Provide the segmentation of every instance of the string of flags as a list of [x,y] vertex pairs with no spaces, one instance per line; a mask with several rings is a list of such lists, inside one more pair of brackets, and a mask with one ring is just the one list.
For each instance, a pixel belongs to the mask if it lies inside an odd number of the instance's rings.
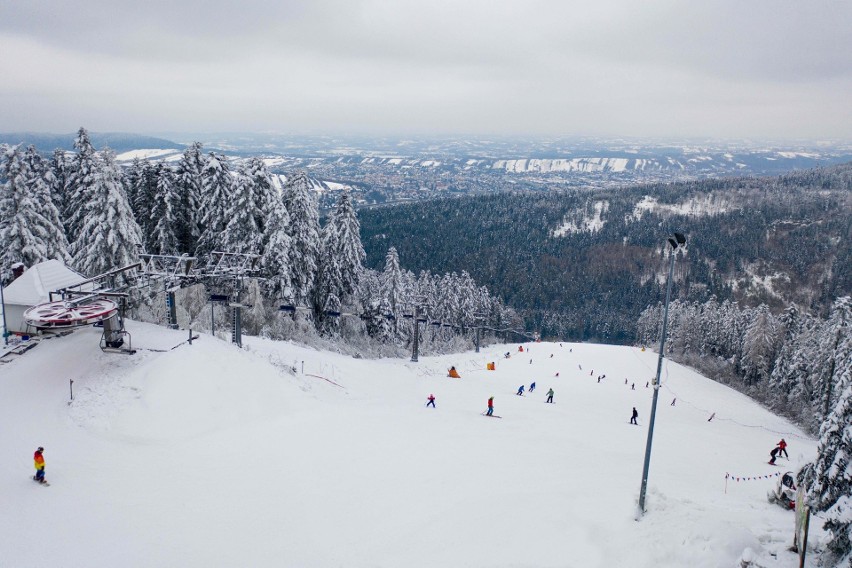
[[775,473],[759,476],[748,476],[750,477],[742,476],[735,476],[726,472],[725,478],[727,482],[728,478],[737,482],[768,479],[782,475],[779,471]]

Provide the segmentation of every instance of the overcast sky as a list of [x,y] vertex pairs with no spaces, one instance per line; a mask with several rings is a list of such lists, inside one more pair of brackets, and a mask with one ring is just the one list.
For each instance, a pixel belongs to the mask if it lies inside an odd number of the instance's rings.
[[852,139],[852,3],[848,1],[794,0],[670,1],[658,0],[512,1],[418,0],[227,0],[82,0],[0,0],[0,131],[70,132],[82,125],[93,131],[172,132],[256,131],[290,133],[581,135]]

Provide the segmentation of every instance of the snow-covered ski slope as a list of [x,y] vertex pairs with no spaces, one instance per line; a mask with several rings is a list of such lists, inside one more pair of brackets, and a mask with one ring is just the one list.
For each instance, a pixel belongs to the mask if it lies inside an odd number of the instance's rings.
[[[646,517],[635,521],[652,390],[644,386],[656,369],[656,353],[635,348],[584,344],[529,343],[530,353],[517,353],[517,344],[488,347],[482,352],[407,360],[363,360],[278,342],[249,338],[246,351],[209,336],[171,350],[187,333],[129,321],[137,355],[104,354],[97,348],[99,330],[81,329],[67,337],[48,340],[0,370],[0,566],[7,567],[481,567],[731,567],[746,551],[766,567],[797,567],[796,557],[786,550],[793,537],[793,514],[765,501],[776,478],[727,483],[724,476],[752,477],[783,472],[815,456],[815,442],[744,396],[671,362],[665,364],[650,474]],[[32,453],[44,445],[49,489],[33,483]],[[789,443],[790,459],[769,467],[768,452],[783,435]],[[491,394],[502,421],[480,416]],[[516,397],[518,385],[538,383],[534,393]],[[639,427],[628,424],[633,405],[639,412]],[[451,364],[459,369],[462,379],[445,377]],[[436,395],[437,409],[424,407],[430,392]],[[545,404],[547,388],[555,389],[555,404]],[[68,404],[70,379],[74,380],[74,401]],[[484,370],[488,361],[496,361],[496,371]]]

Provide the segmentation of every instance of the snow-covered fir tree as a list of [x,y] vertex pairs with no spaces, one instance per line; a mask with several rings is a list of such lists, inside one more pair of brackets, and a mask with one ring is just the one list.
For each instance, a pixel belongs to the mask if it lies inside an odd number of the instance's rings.
[[295,173],[288,179],[283,191],[284,205],[290,216],[289,235],[291,241],[289,265],[291,278],[291,288],[294,301],[300,305],[308,305],[313,297],[316,275],[318,267],[320,246],[319,225],[319,215],[316,200],[311,190],[310,180],[305,173],[300,171]]
[[34,146],[30,145],[27,149],[24,156],[27,166],[28,175],[27,180],[29,191],[35,201],[39,214],[48,222],[44,229],[46,235],[44,240],[47,251],[46,255],[48,259],[57,259],[66,264],[70,264],[69,244],[66,238],[59,210],[54,203],[52,189],[56,182],[53,176],[53,170],[48,162],[43,159]]
[[385,258],[385,265],[381,276],[382,294],[387,299],[390,310],[388,313],[393,314],[395,318],[401,316],[399,309],[402,302],[403,288],[402,270],[401,268],[398,253],[396,248],[392,246],[389,248]]
[[288,303],[293,301],[293,292],[291,287],[293,280],[290,264],[291,259],[290,216],[282,200],[276,196],[268,206],[265,230],[263,237],[264,248],[261,260],[261,266],[266,278],[263,286],[273,298],[282,300]]
[[60,218],[63,219],[63,229],[64,227],[64,208],[63,204],[66,202],[68,189],[67,187],[68,181],[71,171],[71,166],[64,150],[60,149],[56,149],[53,153],[50,162],[50,169],[51,197],[53,202],[60,214]]
[[754,384],[768,379],[773,368],[775,355],[777,332],[775,319],[765,304],[761,304],[750,317],[751,321],[746,330],[743,339],[741,366],[745,381],[749,384]]
[[203,173],[206,161],[202,151],[202,143],[195,142],[186,149],[176,167],[175,182],[176,188],[180,197],[181,211],[177,216],[184,221],[185,225],[181,229],[179,251],[189,253],[195,250],[203,230],[201,218],[203,187]]
[[[3,264],[6,270],[13,264],[20,262],[29,267],[36,263],[51,259],[69,262],[68,249],[58,212],[53,204],[50,193],[50,169],[32,145],[23,153],[18,145],[12,148],[4,147],[2,154],[2,178],[7,181],[0,186],[0,234],[4,243]],[[9,279],[8,271],[2,278]]]
[[243,171],[238,171],[233,178],[233,189],[230,197],[227,201],[226,223],[223,231],[219,238],[219,243],[223,250],[236,253],[258,254],[262,253],[263,230],[260,224],[265,213],[258,210],[258,202],[256,195],[254,180]]
[[[835,362],[838,397],[832,411],[821,427],[817,459],[806,475],[810,479],[809,496],[811,506],[825,520],[824,527],[831,535],[827,547],[832,557],[826,559],[829,566],[852,566],[852,336],[847,329],[838,343],[837,352],[842,355]],[[845,297],[837,300],[848,305],[851,298]]]
[[130,202],[131,208],[143,234],[143,241],[147,252],[153,252],[159,250],[154,237],[154,226],[158,220],[151,213],[157,209],[158,184],[159,184],[158,166],[146,160],[142,160],[133,176],[133,190],[127,194],[134,197]]
[[233,188],[233,180],[228,163],[224,156],[218,156],[211,153],[206,162],[202,173],[203,187],[202,224],[204,228],[195,252],[195,256],[207,256],[211,251],[223,249],[222,236],[228,223],[231,210],[231,203]]
[[244,173],[252,183],[255,200],[253,211],[255,215],[255,223],[259,228],[263,237],[259,253],[263,254],[268,241],[267,223],[272,211],[282,203],[279,193],[273,182],[272,177],[261,158],[250,158],[244,169]]
[[157,183],[153,209],[149,213],[149,226],[153,228],[149,240],[148,252],[153,254],[180,255],[180,235],[186,221],[179,216],[183,213],[181,201],[175,182],[174,172],[168,165],[160,164],[157,168]]
[[120,167],[115,163],[112,151],[104,151],[98,171],[94,172],[92,184],[87,192],[89,200],[86,207],[87,213],[77,239],[72,246],[75,268],[87,276],[94,276],[138,261],[138,247],[142,240],[142,235],[129,204],[122,184]]
[[97,177],[101,168],[100,161],[85,129],[81,127],[78,132],[74,145],[76,153],[71,163],[70,172],[67,179],[65,201],[59,206],[65,225],[66,236],[73,249],[75,242],[79,239],[82,228],[88,218]]

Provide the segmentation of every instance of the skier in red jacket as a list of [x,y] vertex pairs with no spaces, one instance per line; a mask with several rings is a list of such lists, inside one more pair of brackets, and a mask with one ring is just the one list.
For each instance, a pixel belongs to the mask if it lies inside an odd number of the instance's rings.
[[492,416],[494,408],[493,407],[493,402],[494,398],[492,395],[488,400],[487,405],[488,409],[487,410],[487,416]]
[[783,453],[786,458],[789,459],[789,456],[786,450],[787,444],[783,437],[777,445],[779,449],[778,455],[780,456]]
[[434,409],[435,407],[435,398],[433,394],[430,394],[428,398],[428,401],[426,405],[427,407],[431,405]]

